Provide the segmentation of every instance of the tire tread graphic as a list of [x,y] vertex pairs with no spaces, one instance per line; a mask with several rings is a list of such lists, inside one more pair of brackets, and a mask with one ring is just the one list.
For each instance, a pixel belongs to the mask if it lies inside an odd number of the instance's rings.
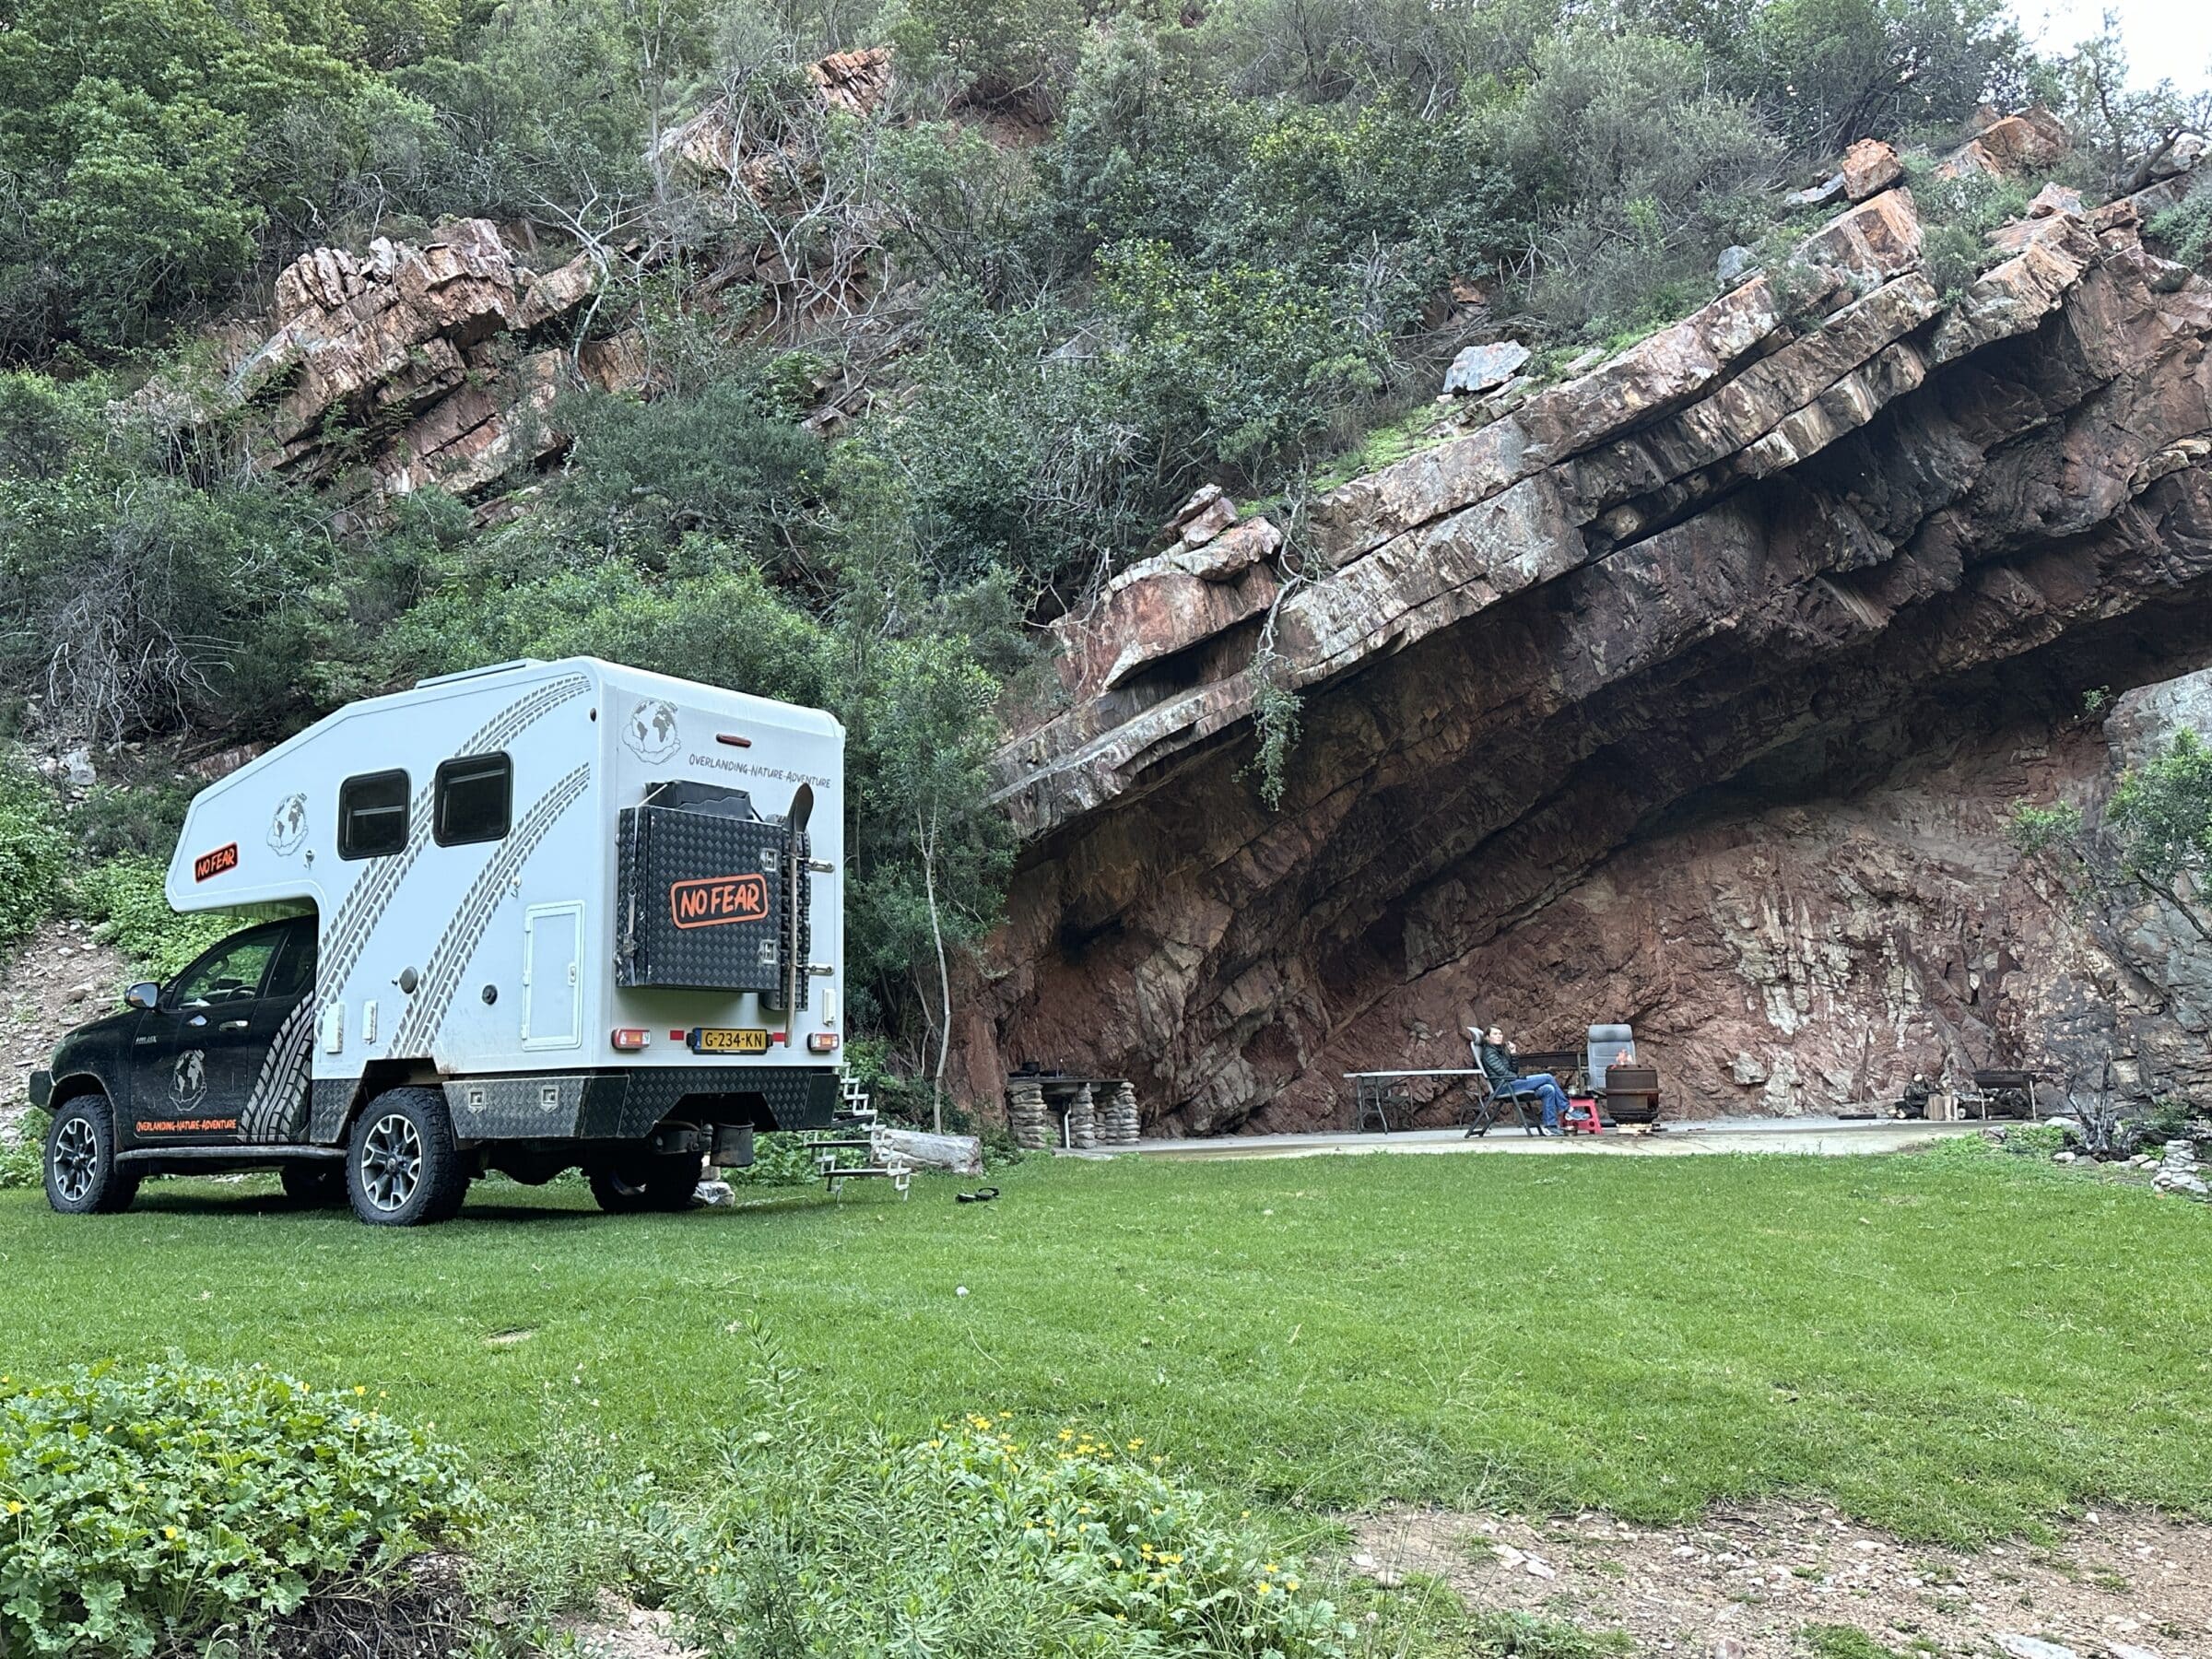
[[567,809],[582,797],[588,786],[591,768],[589,762],[574,769],[539,798],[499,848],[474,882],[431,952],[420,984],[394,1034],[387,1053],[399,1057],[426,1052],[441,1029],[463,974],[476,953],[507,885]]
[[[406,844],[401,854],[375,860],[342,900],[325,933],[317,965],[315,1000],[319,1005],[339,994],[351,977],[380,921],[429,842],[435,792],[434,782],[417,791],[410,805]],[[543,716],[587,691],[590,681],[579,674],[535,687],[465,739],[453,752],[455,759],[503,747]]]
[[287,1015],[272,1040],[256,1081],[240,1117],[239,1138],[248,1144],[274,1144],[300,1139],[305,1129],[315,999],[306,996]]

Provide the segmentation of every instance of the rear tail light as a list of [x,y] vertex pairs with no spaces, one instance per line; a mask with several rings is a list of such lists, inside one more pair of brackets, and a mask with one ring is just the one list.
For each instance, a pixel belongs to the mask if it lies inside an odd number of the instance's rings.
[[612,1046],[618,1052],[634,1052],[643,1050],[650,1041],[649,1032],[642,1028],[616,1028],[611,1034]]
[[839,1043],[839,1035],[834,1032],[817,1032],[808,1035],[807,1045],[809,1051],[818,1053],[828,1053],[835,1051]]

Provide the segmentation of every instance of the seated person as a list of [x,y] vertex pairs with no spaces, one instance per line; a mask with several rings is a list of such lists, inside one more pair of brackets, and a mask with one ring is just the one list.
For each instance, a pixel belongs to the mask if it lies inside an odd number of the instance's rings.
[[1516,1075],[1513,1045],[1505,1040],[1501,1029],[1494,1026],[1484,1031],[1473,1027],[1466,1028],[1476,1064],[1488,1078],[1495,1095],[1501,1099],[1534,1096],[1542,1104],[1542,1128],[1547,1132],[1560,1132],[1561,1120],[1569,1108],[1568,1100],[1554,1076],[1547,1073],[1521,1077]]

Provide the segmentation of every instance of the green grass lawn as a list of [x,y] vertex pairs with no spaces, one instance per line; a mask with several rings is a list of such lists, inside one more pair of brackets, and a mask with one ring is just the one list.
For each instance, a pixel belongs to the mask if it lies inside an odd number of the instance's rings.
[[1406,1498],[1546,1508],[1599,1504],[1654,1521],[1776,1489],[1830,1496],[1866,1521],[1959,1541],[2024,1528],[2092,1500],[2212,1512],[2212,1211],[2021,1159],[1940,1155],[1880,1159],[1364,1158],[1234,1163],[1029,1162],[1002,1175],[999,1203],[955,1206],[948,1182],[918,1182],[911,1203],[865,1186],[831,1204],[812,1189],[774,1194],[744,1208],[664,1218],[602,1218],[579,1188],[480,1187],[461,1223],[406,1233],[286,1210],[264,1183],[159,1182],[124,1218],[62,1219],[34,1193],[0,1194],[0,1365],[32,1375],[107,1356],[269,1362],[324,1383],[368,1385],[477,1454],[496,1482],[518,1475],[549,1414],[601,1418],[672,1468],[747,1414],[756,1314],[822,1402],[918,1430],[961,1412],[1007,1412],[1030,1434],[1069,1422],[1129,1440],[1267,1502],[1312,1513]]

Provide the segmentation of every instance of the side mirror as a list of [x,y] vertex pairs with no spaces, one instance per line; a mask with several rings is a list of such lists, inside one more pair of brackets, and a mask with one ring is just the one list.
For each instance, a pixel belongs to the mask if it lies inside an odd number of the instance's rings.
[[124,1001],[128,1006],[144,1011],[151,1011],[158,1007],[160,989],[159,984],[150,982],[145,982],[132,984],[125,993]]

